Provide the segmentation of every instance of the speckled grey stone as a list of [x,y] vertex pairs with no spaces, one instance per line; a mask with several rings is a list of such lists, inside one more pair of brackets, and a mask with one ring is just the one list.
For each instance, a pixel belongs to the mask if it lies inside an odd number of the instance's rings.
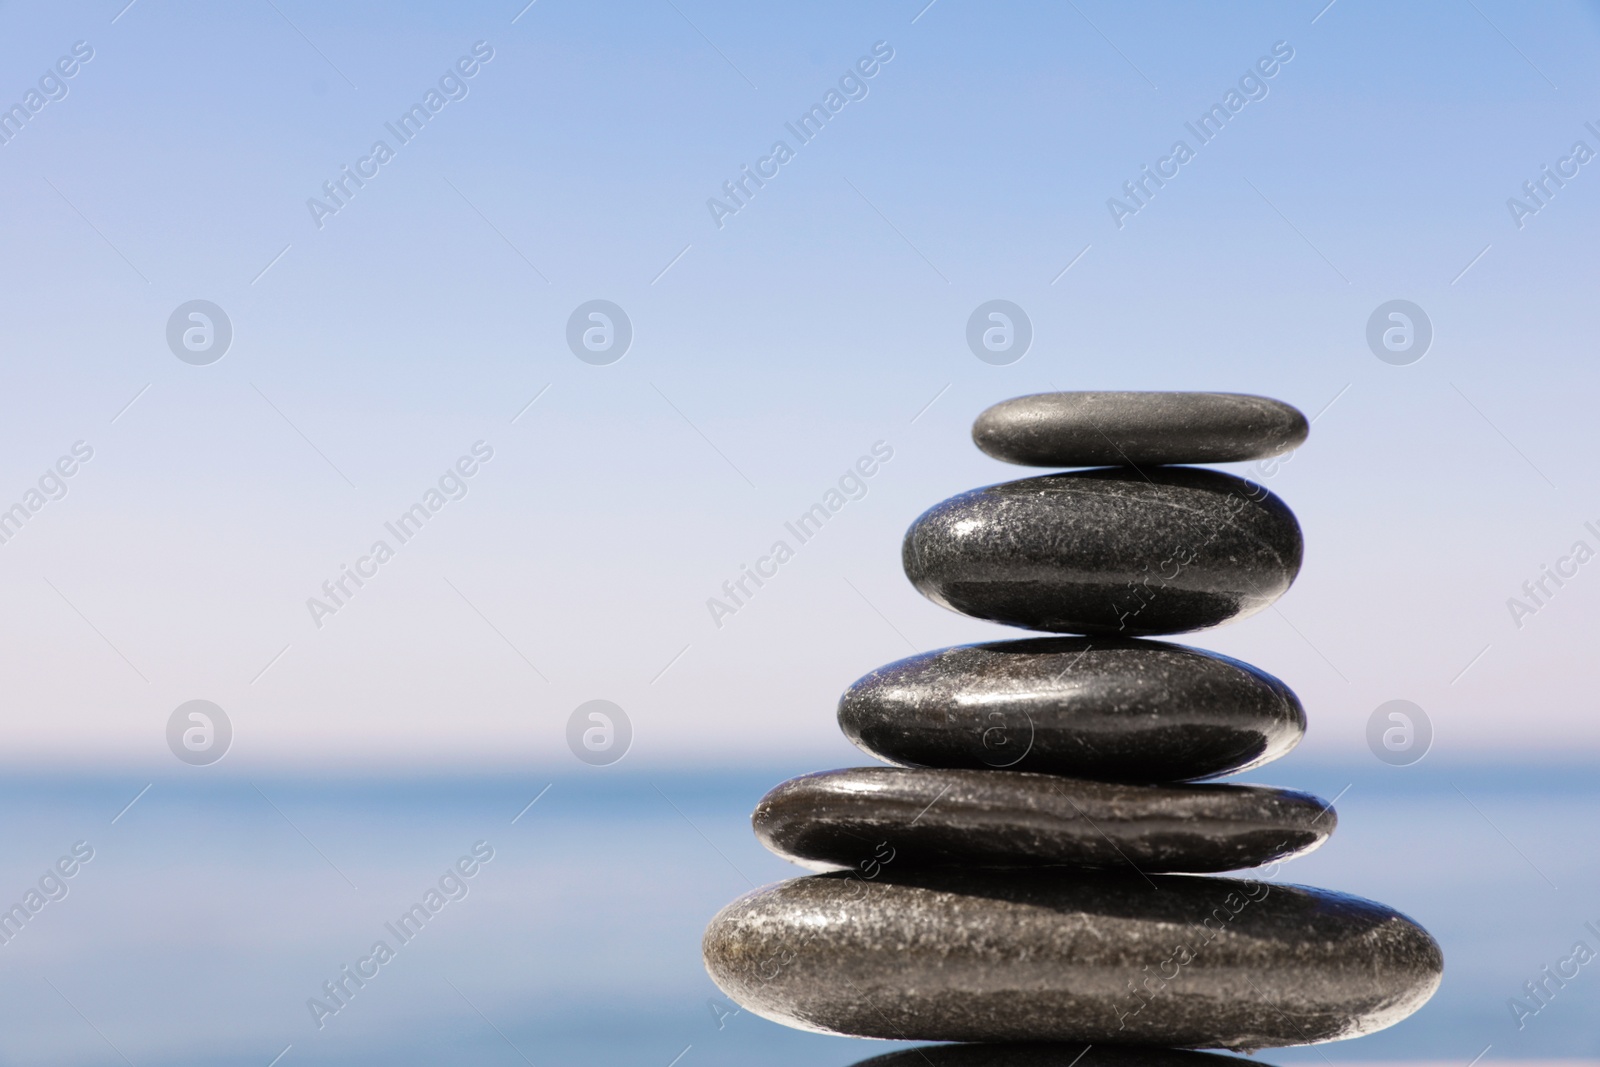
[[886,1039],[978,1041],[1059,1041],[1245,1049],[1346,1039],[1390,1026],[1423,1005],[1441,980],[1442,954],[1435,940],[1407,918],[1380,904],[1324,890],[1224,878],[1173,875],[1123,876],[1054,872],[896,872],[890,862],[873,879],[839,873],[810,876],[757,889],[727,906],[712,921],[703,940],[703,956],[712,979],[735,1001],[765,1018],[803,1029]]
[[1007,462],[1032,466],[1156,465],[1245,461],[1279,455],[1302,444],[1310,428],[1303,414],[1284,402],[1253,395],[1201,392],[1062,392],[1026,396],[1005,400],[981,412],[973,425],[973,441],[988,455]]
[[1263,610],[1286,591],[1299,571],[1303,545],[1299,526],[1287,505],[1259,485],[1215,471],[1180,466],[1139,470],[1108,468],[1035,477],[972,490],[938,504],[916,519],[905,536],[902,555],[905,572],[917,589],[942,606],[975,617],[1034,630],[1127,637],[1186,632],[1221,624]]
[[910,766],[1007,768],[1113,781],[1154,782],[1202,779],[1258,766],[1288,753],[1304,735],[1306,718],[1297,696],[1279,680],[1239,660],[1174,644],[1111,638],[1054,637],[961,646],[924,653],[881,667],[853,683],[840,700],[837,717],[844,734],[861,749],[887,762]]
[[814,869],[853,869],[872,877],[881,867],[1011,868],[1057,866],[1137,873],[1177,872],[1212,873],[1259,866],[1309,851],[1322,843],[1336,826],[1332,808],[1310,794],[1256,785],[1124,785],[1013,771],[869,767],[813,773],[781,783],[761,800],[751,818],[758,838],[773,852]]
[[951,1044],[918,1046],[860,1061],[852,1067],[1266,1067],[1260,1061],[1213,1053],[1156,1047],[1020,1042],[999,1044]]

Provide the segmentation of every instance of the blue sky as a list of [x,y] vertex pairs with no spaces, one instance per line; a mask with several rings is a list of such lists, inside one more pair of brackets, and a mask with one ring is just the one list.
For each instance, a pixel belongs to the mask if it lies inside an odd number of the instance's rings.
[[[0,297],[9,388],[0,393],[0,495],[9,506],[80,440],[95,454],[0,552],[3,623],[8,760],[165,765],[167,715],[197,697],[227,708],[241,764],[474,765],[566,761],[566,717],[586,699],[613,699],[634,721],[632,761],[713,766],[802,751],[823,765],[855,759],[833,724],[832,705],[851,679],[912,651],[1008,634],[925,603],[899,573],[899,537],[918,512],[957,491],[1025,474],[981,456],[967,437],[976,412],[1000,398],[1054,388],[1213,389],[1267,393],[1318,416],[1308,445],[1263,480],[1298,512],[1309,544],[1302,578],[1274,612],[1188,639],[1280,674],[1308,704],[1307,758],[1364,760],[1366,717],[1387,699],[1415,700],[1434,719],[1436,759],[1590,759],[1600,741],[1588,704],[1600,570],[1586,566],[1521,620],[1506,605],[1600,521],[1592,457],[1594,235],[1600,212],[1599,162],[1584,166],[1519,228],[1506,203],[1600,124],[1594,5],[1476,2],[1187,5],[821,4],[799,12],[703,3],[441,5],[171,4],[0,5],[0,100],[18,101],[81,40],[94,54],[0,151]],[[894,457],[737,615],[715,626],[705,603],[880,440]],[[305,604],[480,440],[494,451],[455,499],[319,629]],[[881,42],[894,56],[740,211],[717,226],[706,203]],[[1294,55],[1149,203],[1117,227],[1106,204],[1279,43]],[[481,40],[494,57],[320,229],[306,205]],[[991,298],[1021,305],[1035,333],[1027,355],[1005,367],[980,362],[964,342],[967,316]],[[1421,361],[1393,367],[1366,347],[1367,317],[1392,298],[1421,305],[1435,334]],[[591,366],[566,347],[567,317],[593,298],[622,306],[635,336],[620,362]],[[195,298],[223,307],[235,336],[222,360],[194,367],[167,348],[167,318]]]

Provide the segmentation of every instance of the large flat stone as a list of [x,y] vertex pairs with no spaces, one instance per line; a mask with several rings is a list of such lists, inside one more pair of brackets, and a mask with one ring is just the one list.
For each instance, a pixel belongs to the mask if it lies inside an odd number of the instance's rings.
[[860,1061],[852,1067],[1265,1067],[1260,1061],[1225,1055],[1170,1048],[1064,1043],[1019,1042],[996,1044],[948,1044],[919,1046]]
[[1290,751],[1304,735],[1306,718],[1298,698],[1283,682],[1238,660],[1173,644],[1137,640],[1055,637],[961,646],[924,653],[881,667],[853,683],[840,700],[837,717],[845,736],[865,751],[888,762],[910,766],[1016,769],[1114,781],[1157,782],[1207,778],[1264,764]]
[[1018,397],[993,405],[978,416],[971,433],[978,448],[998,460],[1032,466],[1160,465],[1244,461],[1279,455],[1302,444],[1310,428],[1303,414],[1288,404],[1260,396],[1205,392],[1059,392]]
[[1286,591],[1300,569],[1303,544],[1299,526],[1287,505],[1259,485],[1215,471],[1179,466],[1139,470],[1108,468],[1029,478],[968,491],[934,506],[914,522],[903,539],[903,569],[918,590],[940,605],[971,616],[1034,630],[1127,637],[1186,632],[1217,625],[1262,611]]
[[896,869],[920,867],[995,868],[1062,866],[1146,874],[1161,872],[1212,873],[1259,866],[1309,851],[1322,843],[1336,826],[1333,808],[1309,794],[1259,785],[1123,785],[1012,771],[916,769],[873,767],[818,772],[789,780],[770,791],[756,807],[752,820],[757,836],[771,851],[804,865],[858,870],[867,876],[890,864]]
[[1311,1043],[1358,1036],[1392,1025],[1422,1006],[1439,984],[1443,960],[1438,944],[1410,919],[1374,902],[1323,890],[1236,879],[1177,875],[1119,876],[1048,872],[896,872],[890,862],[873,879],[843,874],[814,875],[757,889],[727,906],[712,920],[702,944],[710,977],[734,1000],[764,1017],[801,1029],[887,1039],[975,1041],[1056,1041],[1244,1049]]

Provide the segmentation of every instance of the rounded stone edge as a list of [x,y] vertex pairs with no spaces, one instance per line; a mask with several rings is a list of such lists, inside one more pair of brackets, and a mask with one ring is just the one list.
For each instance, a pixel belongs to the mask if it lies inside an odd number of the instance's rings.
[[[1300,1046],[1314,1046],[1361,1037],[1388,1029],[1413,1015],[1429,1002],[1442,984],[1445,958],[1443,949],[1432,933],[1408,914],[1386,904],[1339,891],[1306,886],[1295,887],[1322,893],[1335,893],[1388,912],[1388,936],[1412,941],[1414,949],[1428,957],[1426,969],[1429,977],[1394,999],[1385,1014],[1371,1013],[1343,1033],[1299,1043]],[[1289,1045],[1269,1047],[1297,1047]]]
[[[761,886],[740,896],[723,907],[709,920],[701,938],[701,956],[704,969],[716,987],[743,1009],[760,1017],[792,1029],[833,1036],[864,1037],[815,1025],[793,1015],[773,1010],[764,1006],[758,997],[750,995],[748,984],[734,967],[723,965],[725,957],[730,959],[738,955],[738,947],[732,945],[731,930],[735,928],[737,919],[762,897],[780,891],[794,879],[788,879]],[[786,961],[778,955],[761,962],[775,967],[771,980],[779,976]],[[728,952],[719,951],[725,947],[731,948]]]
[[1268,746],[1258,757],[1236,768],[1186,780],[1193,782],[1211,781],[1257,769],[1284,757],[1296,749],[1303,741],[1309,726],[1309,720],[1303,703],[1292,687],[1272,673],[1250,663],[1222,653],[1171,643],[1176,647],[1221,661],[1260,680],[1276,695],[1287,709],[1295,727],[1292,735]]

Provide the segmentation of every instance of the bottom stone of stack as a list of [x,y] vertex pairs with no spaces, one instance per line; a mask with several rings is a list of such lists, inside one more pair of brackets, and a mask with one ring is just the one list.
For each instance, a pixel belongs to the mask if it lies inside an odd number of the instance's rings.
[[1086,1045],[1082,1043],[1007,1043],[1003,1044],[960,1044],[919,1046],[860,1061],[852,1067],[1264,1067],[1260,1062],[1233,1056],[1168,1048],[1106,1045]]
[[852,874],[822,874],[769,885],[732,902],[710,922],[702,947],[712,979],[739,1004],[771,1020],[807,1030],[884,1039],[980,1042],[1045,1041],[1240,1049],[1306,1044],[1359,1036],[1391,1025],[1418,1009],[1438,987],[1444,962],[1438,945],[1424,930],[1396,911],[1370,901],[1325,890],[1240,879],[1180,875],[1126,876],[1055,871],[895,872],[884,866],[872,881]]

